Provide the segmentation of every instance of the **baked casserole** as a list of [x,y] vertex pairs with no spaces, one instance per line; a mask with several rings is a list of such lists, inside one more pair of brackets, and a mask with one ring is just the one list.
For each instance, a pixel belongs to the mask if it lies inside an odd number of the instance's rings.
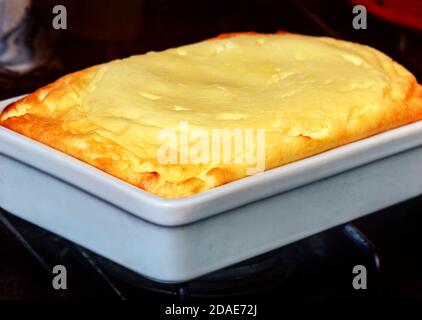
[[[314,37],[287,33],[269,34],[243,33],[224,35],[194,44],[117,60],[67,75],[8,106],[0,115],[1,125],[52,147],[151,193],[168,198],[186,197],[241,178],[251,174],[251,168],[267,170],[409,123],[422,119],[422,88],[411,73],[383,53],[367,46],[325,37]],[[230,134],[231,143],[219,145],[216,152],[213,138],[216,131]],[[261,166],[259,155],[263,155]]]

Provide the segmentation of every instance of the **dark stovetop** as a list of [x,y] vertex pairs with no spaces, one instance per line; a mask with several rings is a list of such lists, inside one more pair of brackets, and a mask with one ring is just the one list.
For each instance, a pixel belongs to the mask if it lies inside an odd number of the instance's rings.
[[[163,300],[200,299],[211,296],[249,293],[253,297],[283,297],[291,299],[313,298],[324,299],[422,298],[422,258],[420,230],[422,219],[422,198],[419,197],[360,219],[349,224],[335,228],[287,246],[276,251],[189,283],[178,285],[160,285],[142,278],[70,242],[21,220],[0,210],[0,299],[50,298],[55,299],[89,299],[104,298],[133,300],[144,297],[158,297]],[[21,75],[0,70],[0,100],[31,91],[71,71],[104,61],[150,50],[157,50],[205,39],[224,32],[245,31],[273,32],[280,29],[305,34],[334,36],[371,45],[385,52],[404,65],[422,81],[422,41],[420,32],[391,24],[369,15],[367,30],[353,30],[351,22],[353,17],[350,4],[346,1],[325,2],[316,0],[300,1],[245,0],[223,1],[194,1],[144,0],[140,17],[139,31],[129,39],[114,39],[115,35],[124,33],[121,29],[125,24],[125,16],[115,15],[112,39],[107,39],[107,34],[97,37],[87,36],[70,28],[67,32],[52,32],[45,28],[51,21],[42,14],[36,14],[40,26],[36,31],[49,36],[51,60],[29,73]],[[50,269],[59,263],[68,268],[68,290],[56,291],[52,289]],[[352,290],[352,267],[361,263],[369,268],[368,291]],[[37,10],[44,12],[51,1],[43,0]]]
[[[420,248],[420,228],[422,221],[422,198],[419,197],[327,231],[310,237],[272,252],[191,282],[178,285],[159,284],[141,277],[62,238],[2,211],[0,215],[0,299],[95,299],[136,300],[142,298],[157,299],[161,301],[206,301],[215,297],[228,301],[233,297],[241,297],[270,299],[274,297],[286,299],[354,299],[358,300],[406,298],[422,299],[422,252]],[[54,265],[66,265],[68,277],[68,289],[56,291],[51,286],[52,276],[50,272]],[[360,264],[368,268],[368,289],[357,291],[352,288],[353,267]]]

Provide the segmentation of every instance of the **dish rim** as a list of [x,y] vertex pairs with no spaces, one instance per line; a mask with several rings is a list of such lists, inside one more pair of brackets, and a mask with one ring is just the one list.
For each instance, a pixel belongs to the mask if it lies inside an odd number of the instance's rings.
[[[0,126],[0,153],[8,157],[26,164],[82,190],[140,218],[152,223],[163,226],[179,226],[195,222],[212,216],[274,195],[279,194],[351,169],[388,156],[422,145],[422,139],[416,139],[422,137],[422,121],[418,121],[353,142],[264,172],[259,174],[243,178],[188,197],[172,199],[163,198],[143,190],[71,156],[13,131],[4,127]],[[0,111],[9,104],[22,97],[20,96],[0,101]]]

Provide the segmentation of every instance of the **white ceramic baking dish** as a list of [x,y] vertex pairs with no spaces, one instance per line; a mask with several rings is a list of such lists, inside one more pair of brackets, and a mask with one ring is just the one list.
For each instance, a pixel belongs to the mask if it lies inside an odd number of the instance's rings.
[[[149,278],[165,282],[179,282],[188,280],[279,247],[294,241],[418,195],[422,193],[422,122],[417,122],[275,169],[230,183],[191,197],[180,199],[163,199],[143,191],[67,155],[0,126],[0,206],[11,213],[58,234]],[[15,98],[0,103],[0,109],[12,102]]]

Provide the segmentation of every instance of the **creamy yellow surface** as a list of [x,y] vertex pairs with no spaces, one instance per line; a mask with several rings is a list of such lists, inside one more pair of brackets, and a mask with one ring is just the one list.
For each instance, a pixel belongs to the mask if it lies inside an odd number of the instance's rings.
[[[190,127],[204,128],[208,130],[216,128],[244,128],[265,129],[268,134],[267,142],[269,150],[278,140],[301,136],[322,140],[336,132],[341,131],[367,110],[383,107],[394,99],[402,100],[406,92],[403,88],[409,73],[382,53],[368,47],[332,39],[294,35],[282,36],[244,36],[206,41],[160,52],[153,52],[111,62],[100,67],[90,84],[82,92],[80,98],[80,108],[97,128],[99,134],[112,140],[142,158],[154,158],[158,147],[157,133],[160,128],[178,129],[181,121],[187,121]],[[170,180],[179,181],[199,173],[194,171],[175,177],[166,176],[164,169],[160,173]],[[151,163],[144,163],[144,171],[152,170]],[[267,161],[271,167],[274,156],[270,155]]]

